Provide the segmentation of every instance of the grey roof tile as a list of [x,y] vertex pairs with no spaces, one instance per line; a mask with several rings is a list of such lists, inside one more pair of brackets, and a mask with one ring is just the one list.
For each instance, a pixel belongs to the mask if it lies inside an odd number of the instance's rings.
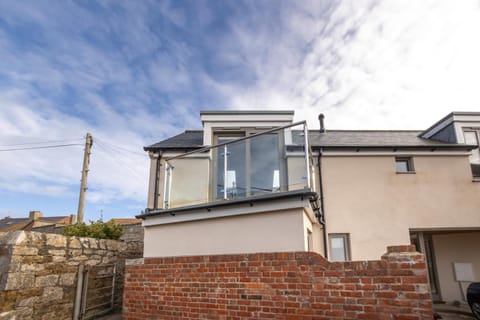
[[351,130],[332,130],[325,133],[321,133],[318,131],[310,131],[309,134],[310,142],[312,146],[324,147],[431,147],[447,146],[449,147],[457,145],[418,137],[418,136],[421,131],[389,131]]
[[182,133],[162,141],[156,143],[146,147],[144,147],[144,151],[156,150],[179,149],[192,149],[199,148],[203,146],[203,130],[187,130]]
[[[371,148],[385,147],[465,147],[462,145],[442,142],[429,139],[419,138],[420,131],[412,131],[350,130],[330,130],[325,133],[321,133],[317,130],[311,130],[309,133],[310,144],[314,147],[330,147],[334,148],[351,147],[373,147]],[[144,148],[146,151],[151,150],[180,150],[201,148],[203,145],[203,131],[199,130],[188,130],[183,133]],[[304,139],[299,136],[293,139]]]

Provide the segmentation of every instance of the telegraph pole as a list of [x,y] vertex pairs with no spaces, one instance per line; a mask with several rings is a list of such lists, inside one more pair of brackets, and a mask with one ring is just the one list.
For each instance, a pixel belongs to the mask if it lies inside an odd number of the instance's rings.
[[84,209],[85,195],[87,188],[87,174],[88,176],[90,158],[91,148],[93,144],[93,139],[91,134],[87,133],[86,137],[86,141],[85,145],[84,154],[82,174],[79,199],[77,215],[77,223],[83,223],[84,217]]

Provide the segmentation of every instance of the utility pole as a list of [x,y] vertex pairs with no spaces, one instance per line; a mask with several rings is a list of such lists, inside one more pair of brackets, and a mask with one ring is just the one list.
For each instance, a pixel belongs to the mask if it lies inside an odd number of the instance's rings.
[[86,137],[86,141],[85,145],[84,154],[82,174],[79,199],[77,215],[77,223],[83,223],[84,217],[84,209],[85,195],[87,188],[87,174],[88,176],[90,158],[91,148],[93,144],[93,139],[91,134],[87,133]]

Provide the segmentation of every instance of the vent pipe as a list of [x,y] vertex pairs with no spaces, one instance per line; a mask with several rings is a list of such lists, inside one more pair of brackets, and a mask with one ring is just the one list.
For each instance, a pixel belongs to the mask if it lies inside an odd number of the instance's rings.
[[326,132],[324,124],[324,119],[325,117],[323,113],[321,113],[321,115],[320,113],[318,117],[320,124],[320,133],[324,133]]

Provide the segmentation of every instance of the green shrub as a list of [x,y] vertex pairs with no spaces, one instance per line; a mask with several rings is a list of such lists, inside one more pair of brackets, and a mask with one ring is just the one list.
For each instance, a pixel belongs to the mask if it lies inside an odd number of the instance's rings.
[[72,225],[65,226],[63,230],[62,234],[66,236],[70,236],[87,237],[101,239],[108,239],[117,240],[123,235],[123,230],[121,226],[117,225],[112,221],[104,222],[99,220],[95,222],[91,221],[90,222],[89,226],[84,223]]

